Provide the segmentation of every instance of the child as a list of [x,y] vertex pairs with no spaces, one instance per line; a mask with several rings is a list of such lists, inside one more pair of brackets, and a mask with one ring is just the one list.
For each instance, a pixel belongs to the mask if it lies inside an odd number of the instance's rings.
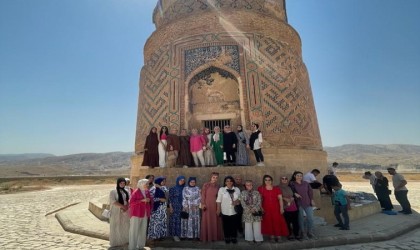
[[[335,192],[333,198],[335,206],[334,213],[336,218],[338,222],[339,223],[333,226],[337,227],[341,230],[349,230],[349,221],[348,210],[352,209],[351,208],[350,205],[350,201],[348,197],[346,192],[341,188],[341,184],[337,184],[332,186]],[[341,214],[342,214],[344,221],[344,225],[340,215]]]

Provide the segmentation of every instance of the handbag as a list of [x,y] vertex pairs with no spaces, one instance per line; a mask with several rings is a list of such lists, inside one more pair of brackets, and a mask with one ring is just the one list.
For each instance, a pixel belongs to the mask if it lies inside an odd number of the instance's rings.
[[261,210],[259,211],[253,212],[252,215],[256,217],[260,217],[263,216],[263,212]]
[[108,219],[110,218],[111,214],[110,210],[106,209],[104,209],[102,213],[102,216]]
[[185,211],[181,211],[180,215],[181,219],[188,219],[189,217],[189,213]]
[[234,209],[237,214],[243,214],[243,209],[242,205],[238,204],[240,205],[236,205],[235,204]]

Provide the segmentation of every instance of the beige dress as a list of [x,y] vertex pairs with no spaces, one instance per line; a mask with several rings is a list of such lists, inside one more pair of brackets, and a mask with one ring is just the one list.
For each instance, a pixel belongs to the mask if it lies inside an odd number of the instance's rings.
[[[130,219],[128,211],[124,212],[118,206],[112,205],[116,202],[118,202],[118,197],[117,190],[115,189],[110,192],[109,200],[110,202],[110,220],[109,218],[110,226],[110,233],[109,235],[110,247],[123,246],[129,243],[129,235]],[[125,193],[123,191],[122,193],[125,205],[128,205]]]

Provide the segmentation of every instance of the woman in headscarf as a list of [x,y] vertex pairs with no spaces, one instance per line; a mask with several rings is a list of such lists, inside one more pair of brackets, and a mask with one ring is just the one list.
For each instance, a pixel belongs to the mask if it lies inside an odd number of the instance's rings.
[[263,241],[263,237],[261,233],[261,222],[262,216],[261,201],[261,197],[258,191],[253,188],[253,182],[250,180],[245,180],[245,189],[241,193],[240,199],[243,209],[242,219],[245,224],[245,240],[250,243],[254,243],[261,244]]
[[383,176],[382,172],[378,171],[376,172],[375,173],[376,179],[374,187],[374,189],[380,203],[380,204],[384,211],[389,211],[393,209],[393,207],[392,203],[390,199],[390,192],[388,183],[388,179],[384,176]]
[[186,129],[182,129],[179,137],[180,143],[180,150],[179,155],[177,161],[177,165],[180,165],[184,167],[184,168],[188,168],[188,166],[192,166],[193,164],[192,155],[190,149],[190,137],[187,133],[187,131]]
[[221,221],[220,217],[216,213],[217,209],[216,200],[219,187],[218,181],[219,173],[213,171],[210,181],[204,184],[202,188],[201,195],[201,207],[202,211],[201,232],[200,240],[204,242],[210,242],[219,241],[223,239],[221,231]]
[[223,165],[224,164],[223,151],[223,133],[220,132],[220,127],[216,126],[214,128],[214,133],[211,138],[211,145],[214,151],[216,162],[217,166],[219,167]]
[[144,154],[142,166],[148,166],[152,168],[159,166],[159,158],[158,147],[159,141],[156,127],[152,127],[150,131],[148,136],[146,137],[146,141],[144,147]]
[[209,128],[205,128],[204,127],[202,136],[204,137],[206,143],[206,147],[204,151],[204,155],[205,165],[207,166],[211,166],[216,165],[216,161],[215,159],[214,152],[211,146],[211,139],[212,135],[210,130]]
[[128,236],[129,234],[130,220],[128,212],[129,198],[130,198],[129,193],[125,189],[126,182],[125,178],[118,178],[116,188],[110,192],[109,198],[110,210],[110,216],[109,220],[110,224],[110,232],[109,236],[110,246],[111,247],[123,246],[127,244],[129,240]]
[[155,179],[155,186],[150,189],[151,196],[153,197],[153,204],[150,221],[148,231],[148,238],[154,240],[159,239],[163,239],[167,234],[167,216],[166,212],[167,206],[167,202],[165,193],[162,188],[165,184],[166,179],[163,177],[159,177]]
[[222,216],[224,236],[226,244],[232,243],[237,245],[237,215],[234,206],[240,204],[239,195],[240,197],[240,190],[235,186],[235,182],[233,176],[226,176],[224,180],[224,187],[219,188],[219,189],[216,201],[217,203],[217,214]]
[[183,195],[183,191],[185,184],[185,177],[183,176],[178,176],[176,180],[176,185],[170,188],[169,191],[169,210],[170,214],[169,225],[169,235],[173,237],[175,242],[176,241],[180,241],[181,233],[181,219],[180,215],[183,207],[182,205]]
[[146,241],[148,219],[151,213],[151,197],[150,193],[148,189],[148,179],[140,179],[137,184],[137,189],[133,191],[129,204],[130,204],[130,217],[129,244],[129,250],[141,249],[145,247]]
[[236,165],[241,166],[247,166],[250,164],[249,161],[249,154],[248,156],[247,146],[249,146],[249,139],[247,135],[243,129],[243,125],[238,125],[236,134],[238,141],[237,146],[238,144],[237,148]]
[[299,231],[299,224],[298,220],[299,214],[298,208],[295,201],[291,187],[289,186],[289,182],[288,177],[284,176],[283,175],[280,179],[280,188],[282,192],[282,195],[284,207],[284,215],[288,228],[289,232],[289,236],[288,239],[291,240],[296,240],[294,239],[300,240]]
[[159,144],[158,148],[159,162],[159,167],[163,168],[166,167],[166,162],[167,150],[166,152],[167,145],[168,129],[166,126],[162,126],[160,131],[159,134]]
[[181,237],[191,239],[199,239],[200,235],[200,214],[199,207],[201,200],[201,192],[200,188],[196,186],[196,177],[190,177],[188,181],[188,186],[184,188],[183,193],[183,199],[182,201],[183,211],[188,213],[189,215],[187,219],[181,219]]
[[262,201],[262,206],[264,214],[262,218],[262,234],[271,236],[271,242],[278,242],[281,236],[288,236],[288,231],[287,227],[286,222],[283,216],[284,210],[282,195],[281,191],[279,187],[273,185],[273,178],[269,175],[264,175],[263,180],[263,185],[258,188],[258,190],[261,195]]
[[313,191],[311,187],[308,182],[303,181],[303,173],[299,171],[295,171],[292,176],[292,180],[289,184],[292,189],[294,193],[294,197],[296,197],[296,201],[299,209],[299,226],[303,239],[309,239],[307,238],[317,239],[317,237],[314,233],[313,214],[313,208],[315,205],[313,198]]

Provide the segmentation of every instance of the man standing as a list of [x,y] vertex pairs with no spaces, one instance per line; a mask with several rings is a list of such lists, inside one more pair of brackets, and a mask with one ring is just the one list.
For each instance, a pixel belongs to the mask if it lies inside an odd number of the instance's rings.
[[329,174],[336,175],[336,171],[339,164],[337,162],[333,162],[332,166],[328,167],[327,173]]
[[167,146],[166,148],[168,153],[167,154],[168,159],[167,160],[167,167],[171,168],[176,166],[176,164],[180,148],[180,140],[177,134],[178,132],[178,130],[174,128],[172,128],[169,135],[167,137]]
[[392,180],[394,188],[394,192],[396,200],[401,204],[402,210],[398,212],[405,214],[412,214],[410,202],[408,200],[407,196],[408,190],[406,187],[407,182],[403,176],[403,175],[396,173],[396,172],[395,168],[390,167],[392,168],[387,168],[389,174],[392,175]]
[[230,125],[225,125],[224,127],[223,140],[223,149],[226,154],[226,158],[227,164],[228,166],[232,166],[236,165],[236,154],[235,156],[236,151],[237,139],[236,134],[231,130]]
[[261,150],[263,140],[261,131],[259,129],[259,124],[255,123],[253,124],[252,125],[252,129],[253,131],[250,137],[250,141],[249,146],[253,152],[254,152],[257,163],[256,167],[257,166],[264,166],[264,157]]

